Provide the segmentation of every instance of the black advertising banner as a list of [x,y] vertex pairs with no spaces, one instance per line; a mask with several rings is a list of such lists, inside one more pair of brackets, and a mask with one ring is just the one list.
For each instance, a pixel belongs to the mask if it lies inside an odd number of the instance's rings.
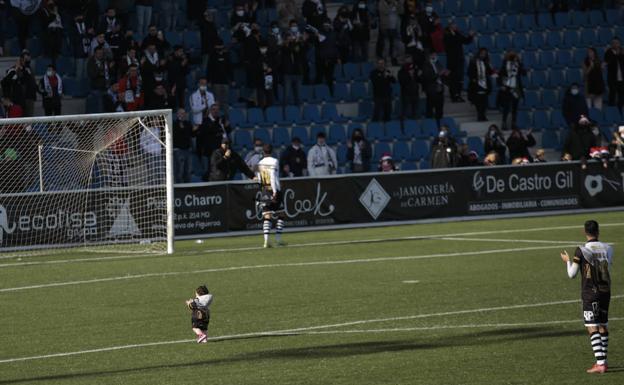
[[174,222],[175,234],[180,236],[198,234],[220,232],[228,231],[227,199],[227,185],[209,185],[211,186],[193,187],[176,187],[174,191]]
[[617,163],[612,163],[606,168],[600,163],[589,164],[587,169],[579,171],[582,187],[582,195],[583,207],[591,208],[615,206],[624,205],[624,161]]

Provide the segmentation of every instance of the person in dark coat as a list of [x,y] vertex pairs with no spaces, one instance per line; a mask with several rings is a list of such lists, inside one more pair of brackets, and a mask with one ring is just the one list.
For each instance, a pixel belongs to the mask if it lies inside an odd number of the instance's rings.
[[91,42],[94,37],[94,27],[88,24],[83,14],[79,14],[74,17],[74,22],[69,24],[68,29],[68,34],[70,39],[73,56],[75,60],[76,72],[76,78],[81,79],[86,76],[86,63],[90,50]]
[[167,79],[169,83],[169,89],[173,91],[172,94],[174,94],[176,102],[176,107],[184,109],[186,97],[186,77],[189,72],[189,61],[182,46],[176,45],[173,53],[170,57],[167,63],[167,68],[168,74]]
[[436,53],[432,52],[423,67],[422,79],[424,91],[426,95],[426,118],[434,118],[438,121],[438,125],[443,116],[444,100],[444,82],[448,75],[448,71],[442,68],[441,64],[438,62]]
[[507,120],[511,111],[511,126],[516,125],[517,111],[520,99],[524,97],[524,89],[522,79],[526,72],[518,55],[513,51],[509,51],[506,55],[501,67],[499,74],[498,81],[500,89],[497,98],[497,103],[502,109],[503,120],[501,129],[506,130],[508,126]]
[[371,25],[371,16],[366,1],[362,0],[358,0],[354,5],[350,15],[351,23],[353,25],[352,38],[352,57],[355,62],[364,62],[368,60],[369,52],[370,33]]
[[280,158],[281,172],[281,176],[286,177],[300,177],[304,175],[304,170],[307,170],[307,158],[305,152],[302,147],[300,138],[294,136],[290,144],[282,153]]
[[598,56],[596,49],[592,47],[587,49],[587,55],[583,62],[582,68],[583,70],[583,75],[585,86],[585,96],[588,108],[594,107],[602,110],[603,99],[603,95],[605,91],[605,85],[603,75],[602,64]]
[[173,124],[173,138],[174,170],[175,183],[190,183],[191,181],[193,156],[192,151],[192,142],[197,126],[192,125],[188,119],[188,115],[183,107],[177,110],[177,118]]
[[458,28],[456,23],[452,22],[444,31],[444,45],[447,57],[447,68],[450,72],[449,77],[449,88],[451,100],[455,102],[464,102],[461,93],[463,88],[464,66],[464,51],[463,46],[472,42],[476,33],[472,31],[467,34],[462,33]]
[[493,124],[488,128],[488,130],[485,135],[484,142],[484,153],[487,154],[491,153],[493,151],[497,153],[500,164],[506,164],[506,154],[507,146],[506,148],[505,138],[502,132],[497,125]]
[[529,129],[526,134],[527,135],[523,134],[519,128],[515,126],[512,126],[512,131],[506,143],[509,153],[509,158],[512,163],[515,159],[522,158],[526,158],[530,162],[532,162],[532,156],[530,155],[529,148],[534,146],[536,143],[535,139],[532,134],[532,129]]
[[334,69],[339,57],[337,46],[337,38],[330,21],[326,20],[323,24],[322,28],[316,35],[317,40],[316,71],[316,84],[320,84],[324,81],[328,86],[332,95],[333,95],[333,91]]
[[224,181],[231,180],[235,175],[238,170],[250,179],[254,179],[254,174],[245,163],[239,154],[230,148],[231,144],[230,139],[223,139],[219,148],[214,151],[213,152],[210,159],[210,168],[209,181]]
[[455,167],[459,160],[457,152],[457,147],[455,143],[449,140],[448,132],[440,129],[436,143],[432,144],[431,153],[431,169]]
[[201,47],[202,65],[204,68],[214,48],[217,44],[217,41],[221,39],[218,34],[218,29],[214,21],[213,13],[208,10],[205,10],[202,17],[198,17],[199,25]]
[[408,119],[416,119],[418,113],[418,109],[420,97],[420,85],[421,79],[419,75],[419,71],[409,59],[398,72],[398,80],[400,85],[401,105],[401,120]]
[[305,0],[302,5],[302,15],[307,23],[317,29],[321,29],[324,23],[327,18],[327,8],[325,4],[325,0]]
[[422,69],[426,56],[422,42],[420,26],[418,22],[417,14],[415,12],[407,12],[402,16],[401,21],[400,33],[401,39],[405,47],[405,54],[411,56],[412,62],[419,70]]
[[569,127],[571,127],[578,122],[581,116],[588,116],[588,108],[584,97],[580,90],[580,87],[578,83],[573,83],[566,91],[562,100],[562,113]]
[[351,60],[352,37],[353,26],[350,19],[350,12],[347,6],[343,6],[338,11],[338,13],[333,22],[333,29],[336,35],[336,43],[339,55],[339,59],[343,64]]
[[563,146],[562,155],[569,154],[573,160],[581,160],[587,158],[589,155],[590,148],[597,146],[595,132],[592,132],[593,128],[591,122],[586,117],[582,117],[577,123],[573,124],[570,130]]
[[281,70],[283,77],[284,92],[283,101],[284,106],[288,103],[290,94],[292,93],[294,105],[299,105],[300,101],[300,91],[303,79],[303,75],[306,67],[306,56],[307,46],[306,42],[291,31],[286,34],[285,44],[281,47],[281,53],[280,57],[281,63]]
[[[218,103],[214,103],[209,109],[209,113],[204,117],[197,133],[197,152],[203,166],[206,166],[207,161],[211,159],[212,152],[221,146],[220,145],[223,139],[229,139],[231,130],[231,128],[228,120],[220,116],[220,107]],[[204,180],[209,180],[209,173],[213,166],[210,166],[209,171],[203,176]]]
[[356,173],[366,172],[370,171],[370,163],[372,156],[372,148],[368,140],[366,139],[362,130],[358,128],[354,130],[352,135],[351,140],[347,141],[347,159],[351,165],[351,172]]
[[39,91],[42,96],[42,102],[44,110],[46,116],[52,116],[61,115],[61,99],[63,95],[63,85],[61,77],[56,72],[55,66],[51,64],[47,66],[46,74],[40,79],[39,86]]
[[209,56],[207,77],[210,83],[216,101],[223,105],[228,105],[229,86],[233,79],[232,65],[230,59],[230,53],[224,45],[223,41],[219,38],[216,42],[213,53]]
[[607,66],[607,80],[609,91],[608,101],[611,106],[617,105],[621,111],[624,104],[624,50],[621,46],[620,40],[616,37],[612,41],[610,46],[605,53],[604,60]]
[[488,104],[488,97],[492,90],[491,77],[494,73],[494,69],[491,66],[487,49],[481,48],[477,56],[470,61],[468,68],[468,79],[469,83],[468,88],[468,99],[475,105],[477,112],[477,117],[478,121],[487,121],[486,112]]
[[385,63],[383,59],[378,59],[376,68],[372,70],[369,77],[372,84],[374,103],[373,121],[389,121],[391,116],[392,104],[392,83],[396,82],[389,69],[385,68]]

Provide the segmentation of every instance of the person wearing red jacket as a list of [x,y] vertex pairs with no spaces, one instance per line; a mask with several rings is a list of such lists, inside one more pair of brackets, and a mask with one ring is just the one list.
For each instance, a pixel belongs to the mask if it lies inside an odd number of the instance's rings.
[[142,79],[138,72],[137,64],[131,64],[126,75],[119,80],[119,98],[125,105],[124,111],[135,111],[140,110],[144,103],[144,93],[142,87]]
[[2,105],[4,112],[4,118],[18,118],[23,117],[23,110],[21,106],[14,104],[10,97],[4,96],[2,99]]

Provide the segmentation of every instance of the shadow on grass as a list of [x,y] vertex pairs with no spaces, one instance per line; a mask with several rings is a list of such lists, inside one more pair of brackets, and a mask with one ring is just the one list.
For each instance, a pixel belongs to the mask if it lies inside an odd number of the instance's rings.
[[[338,344],[309,346],[293,348],[263,350],[255,352],[245,353],[229,357],[171,364],[152,365],[130,368],[50,375],[15,379],[0,380],[0,384],[14,384],[24,382],[32,382],[77,379],[86,379],[103,376],[120,375],[168,369],[193,368],[245,362],[250,364],[256,362],[271,360],[279,361],[345,357],[393,352],[397,352],[451,348],[461,346],[481,346],[492,345],[519,340],[554,338],[582,335],[586,333],[582,330],[569,330],[534,328],[512,328],[511,329],[489,330],[462,334],[428,340],[424,338],[405,340],[372,341]],[[209,344],[222,343],[235,340],[269,338],[284,338],[296,336],[292,335],[272,336],[238,337],[213,342]],[[613,367],[608,371],[613,372],[624,371],[624,367]]]

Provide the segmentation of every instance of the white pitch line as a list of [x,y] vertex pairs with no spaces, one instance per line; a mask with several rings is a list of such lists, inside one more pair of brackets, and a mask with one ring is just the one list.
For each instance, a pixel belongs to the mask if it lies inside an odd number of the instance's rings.
[[[462,241],[487,242],[513,243],[524,243],[537,244],[541,243],[552,244],[563,244],[568,245],[577,243],[579,244],[582,242],[574,241],[565,241],[543,240],[515,239],[508,239],[486,238],[479,238],[457,237],[441,237],[440,240]],[[609,244],[614,244],[613,242]]]
[[[567,225],[569,226],[556,226],[536,228],[529,228],[513,229],[445,234],[441,234],[410,236],[400,237],[377,238],[362,240],[353,240],[318,242],[295,244],[290,244],[284,248],[292,248],[345,245],[354,244],[412,240],[438,239],[444,237],[483,235],[517,233],[553,230],[580,229],[580,226]],[[111,260],[136,259],[141,258],[154,257],[154,253],[141,255],[131,255],[85,258],[44,261],[24,262],[0,264],[0,268],[22,266],[50,264],[60,264],[80,262],[91,262]],[[265,250],[261,247],[241,247],[239,248],[228,248],[201,250],[191,250],[183,252],[188,255],[221,253]],[[603,223],[600,227],[612,227],[623,226],[624,222],[620,223]],[[5,259],[14,259],[16,256],[0,256],[0,260]]]
[[[261,269],[290,267],[298,267],[366,263],[397,261],[426,259],[461,256],[496,254],[525,251],[529,251],[553,249],[559,249],[564,245],[557,245],[555,246],[542,246],[518,248],[487,250],[483,250],[464,252],[446,253],[412,256],[384,257],[360,259],[334,260],[289,263],[269,264],[242,266],[237,266],[190,271],[151,273],[120,276],[83,280],[59,282],[35,285],[4,288],[0,289],[0,293],[22,291],[24,290],[89,284],[116,281],[139,279],[155,277],[164,277],[197,274]],[[571,244],[570,248],[577,245]]]
[[[315,331],[356,325],[394,321],[419,319],[453,315],[461,315],[466,314],[539,307],[577,303],[581,301],[576,299],[574,300],[566,300],[546,302],[471,309],[434,313],[376,319],[362,320],[333,324],[319,325],[315,326],[259,332],[253,332],[238,334],[209,337],[209,341],[217,341],[250,337],[310,334]],[[34,356],[0,359],[0,364],[37,360],[60,357],[65,357],[86,354],[121,350],[138,348],[169,345],[195,342],[195,339],[182,339],[184,340],[161,341],[99,348],[77,351]],[[614,299],[624,298],[623,294],[610,297]],[[582,323],[581,319],[574,322]],[[618,317],[612,320],[620,320]],[[502,324],[505,325],[515,325],[513,324]]]

